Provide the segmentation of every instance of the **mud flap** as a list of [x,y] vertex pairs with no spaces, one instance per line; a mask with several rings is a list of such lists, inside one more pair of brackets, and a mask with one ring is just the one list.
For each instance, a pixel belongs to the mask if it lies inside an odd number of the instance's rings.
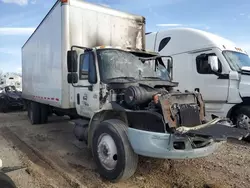
[[211,138],[215,141],[219,142],[220,141],[224,141],[228,139],[236,139],[240,140],[243,138],[248,136],[249,135],[249,131],[247,130],[237,128],[228,126],[227,125],[219,124],[215,123],[208,126],[206,126],[196,129],[185,129],[185,128],[180,132],[178,131],[179,134],[190,136],[197,136],[207,138]]

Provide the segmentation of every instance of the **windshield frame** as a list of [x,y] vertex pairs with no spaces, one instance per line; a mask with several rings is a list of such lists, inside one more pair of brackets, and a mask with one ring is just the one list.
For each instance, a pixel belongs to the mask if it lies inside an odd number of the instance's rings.
[[[226,52],[230,52],[234,53],[248,56],[249,60],[249,62],[250,62],[250,58],[248,54],[246,53],[241,52],[232,50],[223,50],[222,53],[223,56],[231,69],[232,70],[234,71],[241,72],[241,68],[245,65],[242,66],[241,64],[241,67],[236,70],[235,67],[233,67],[230,60],[229,60],[227,55]],[[235,62],[238,67],[240,66]],[[250,65],[249,63],[249,68],[250,66]]]
[[[138,58],[139,61],[145,60],[146,61],[156,60],[158,57],[158,59],[162,57],[170,57],[168,56],[162,56],[158,55],[150,57],[145,57],[138,55],[133,54],[133,51],[128,51],[121,49],[111,48],[101,49],[96,50],[96,54],[98,62],[99,72],[101,81],[105,83],[107,83],[114,82],[114,81],[116,77],[112,78],[111,79],[113,81],[108,81],[109,79],[105,80],[104,75],[103,77],[104,72],[101,69],[102,66],[104,66],[100,63],[103,63],[101,59],[100,58],[100,51],[107,51],[112,50],[124,52],[130,54],[136,58]],[[160,76],[158,77],[160,81],[171,81],[170,74],[168,71],[167,67],[165,65],[162,60],[163,66],[166,70],[167,75],[166,78],[166,79],[161,78]],[[145,81],[154,80],[154,81],[157,79],[143,78],[143,77],[148,75],[144,75],[144,76],[141,77],[141,79],[135,78],[134,82],[135,81]],[[132,82],[134,81],[123,79],[124,80],[123,82]],[[121,82],[118,76],[119,82]],[[125,75],[128,76],[129,78],[129,75]],[[141,62],[142,64],[144,63],[142,62]],[[156,63],[155,61],[154,65]],[[161,65],[161,63],[158,64]],[[147,76],[151,77],[150,76],[150,75]],[[157,78],[156,76],[155,78]]]

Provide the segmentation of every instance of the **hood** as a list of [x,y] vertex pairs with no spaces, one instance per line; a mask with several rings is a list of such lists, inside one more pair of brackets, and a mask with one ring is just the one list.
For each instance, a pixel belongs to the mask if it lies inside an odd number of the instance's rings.
[[241,97],[249,97],[250,95],[250,66],[248,71],[247,69],[242,70],[241,75],[240,83],[239,85],[239,89]]

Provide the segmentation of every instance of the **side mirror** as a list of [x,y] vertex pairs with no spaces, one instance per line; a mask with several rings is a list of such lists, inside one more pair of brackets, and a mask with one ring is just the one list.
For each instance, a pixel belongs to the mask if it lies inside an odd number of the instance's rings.
[[219,66],[218,57],[216,56],[208,56],[208,64],[209,64],[212,71],[217,72],[218,72],[219,68]]
[[67,64],[68,72],[77,72],[77,52],[75,50],[71,50],[67,52]]
[[77,73],[73,72],[75,73],[68,73],[67,78],[68,83],[71,84],[79,82],[78,81],[78,77]]

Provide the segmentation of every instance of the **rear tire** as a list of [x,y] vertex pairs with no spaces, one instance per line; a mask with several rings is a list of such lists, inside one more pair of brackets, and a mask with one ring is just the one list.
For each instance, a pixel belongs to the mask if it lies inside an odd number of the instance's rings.
[[79,117],[75,115],[69,115],[69,118],[72,120],[77,119]]
[[61,117],[65,115],[64,113],[59,111],[55,111],[54,114],[57,116]]
[[40,124],[41,120],[41,113],[40,104],[36,102],[31,102],[29,106],[29,113],[31,124]]
[[116,182],[130,178],[135,172],[137,168],[138,159],[138,155],[134,153],[134,152],[129,142],[127,135],[127,125],[123,122],[119,120],[115,119],[112,119],[101,122],[94,132],[92,140],[92,151],[94,159],[96,163],[99,174],[104,178],[111,181]]
[[27,103],[27,115],[30,120],[30,103]]
[[48,115],[49,111],[48,106],[44,104],[40,104],[41,117],[39,118],[41,118],[40,121],[41,124],[44,124],[48,122]]

